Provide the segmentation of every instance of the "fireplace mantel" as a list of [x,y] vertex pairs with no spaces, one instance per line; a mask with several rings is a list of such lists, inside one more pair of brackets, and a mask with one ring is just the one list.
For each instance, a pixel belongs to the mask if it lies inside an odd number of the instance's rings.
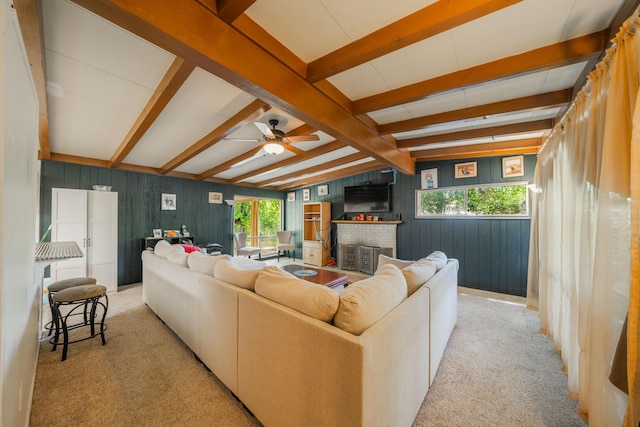
[[355,224],[378,225],[386,225],[393,224],[397,225],[402,223],[402,221],[367,221],[361,220],[363,221],[349,220],[333,220],[330,222],[338,224],[352,224],[357,225]]

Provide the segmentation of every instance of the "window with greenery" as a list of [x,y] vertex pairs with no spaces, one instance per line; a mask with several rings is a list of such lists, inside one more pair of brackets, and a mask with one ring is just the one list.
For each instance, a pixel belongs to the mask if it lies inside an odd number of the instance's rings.
[[234,205],[234,232],[245,231],[248,235],[248,244],[252,246],[257,246],[261,247],[263,255],[269,253],[275,252],[277,242],[276,231],[281,230],[282,210],[282,201],[269,199],[248,199],[239,201]]
[[416,190],[416,218],[445,217],[525,217],[529,216],[527,183],[510,183],[508,184],[491,184],[476,186],[453,187],[425,190]]

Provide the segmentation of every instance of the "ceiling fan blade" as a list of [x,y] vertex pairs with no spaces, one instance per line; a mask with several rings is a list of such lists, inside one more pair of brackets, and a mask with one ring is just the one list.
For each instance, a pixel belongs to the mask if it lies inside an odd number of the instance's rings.
[[319,136],[314,134],[309,135],[293,136],[292,136],[284,138],[289,142],[292,143],[301,142],[305,142],[316,141],[320,140]]
[[263,135],[269,138],[275,138],[275,137],[272,131],[267,124],[260,122],[253,122],[256,127],[261,131]]

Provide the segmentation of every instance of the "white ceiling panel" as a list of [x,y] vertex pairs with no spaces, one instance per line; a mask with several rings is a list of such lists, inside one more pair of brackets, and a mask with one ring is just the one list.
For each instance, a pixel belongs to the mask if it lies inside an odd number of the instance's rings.
[[388,91],[390,87],[370,63],[366,63],[330,77],[326,79],[345,95],[352,100],[363,98],[378,93]]
[[573,2],[571,12],[566,22],[563,34],[563,39],[569,39],[595,32],[608,27],[612,24],[610,17],[615,15],[620,7],[620,0],[581,0]]
[[[321,2],[340,26],[348,35],[351,40],[357,40],[377,30],[436,2],[438,0],[405,0],[395,3],[390,8],[388,2],[373,2],[369,0],[321,0]],[[363,15],[366,15],[366,19],[363,19]]]
[[[67,95],[74,95],[92,100],[97,103],[104,104],[106,108],[118,108],[137,113],[142,110],[153,93],[151,89],[128,80],[125,80],[104,71],[74,60],[51,51],[47,51],[46,57],[49,82],[53,83],[62,90],[62,99]],[[61,97],[50,97],[50,107],[55,109],[55,100]],[[133,122],[124,124],[130,126]]]
[[373,66],[392,89],[397,88],[457,71],[459,67],[454,51],[450,32],[445,32],[381,57],[371,62]]
[[209,111],[223,117],[227,118],[231,117],[243,108],[256,99],[252,96],[219,78],[197,67],[189,77],[176,94],[174,98],[201,109]]
[[66,0],[47,0],[42,2],[44,28],[45,48],[108,73],[151,89],[155,88],[174,58],[173,55],[118,27]]
[[208,148],[199,155],[191,159],[175,169],[180,172],[199,174],[214,167],[240,155],[256,147],[257,143],[251,142],[244,142],[223,140]]
[[261,26],[305,62],[309,62],[346,44],[351,41],[343,30],[319,0],[271,0],[267,1],[257,1],[246,11],[247,15]]
[[456,53],[461,69],[464,69],[535,49],[544,46],[556,43],[561,39],[566,20],[569,15],[573,1],[541,0],[525,0],[516,4],[451,30]]
[[161,113],[158,118],[144,135],[126,158],[126,162],[148,166],[159,167],[182,152],[225,121],[225,117],[214,115],[209,111],[194,106],[174,98]]
[[69,100],[75,104],[75,108],[67,113],[50,113],[50,139],[55,142],[55,152],[65,154],[95,159],[109,160],[117,149],[129,128],[116,128],[108,124],[76,117],[76,108],[85,107],[85,111],[89,112],[96,107],[92,102],[82,98],[73,99],[70,95]]

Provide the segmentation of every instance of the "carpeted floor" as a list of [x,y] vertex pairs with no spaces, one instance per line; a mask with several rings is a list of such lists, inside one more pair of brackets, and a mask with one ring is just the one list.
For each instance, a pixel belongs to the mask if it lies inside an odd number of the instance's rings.
[[[30,421],[30,426],[175,426],[257,426],[261,425],[224,386],[194,358],[191,352],[142,302],[140,285],[121,287],[117,294],[111,295],[106,346],[101,346],[98,338],[71,345],[66,362],[60,362],[61,350],[52,353],[50,344],[45,340],[41,343]],[[561,362],[550,341],[538,332],[537,314],[521,306],[462,293],[459,297],[459,319],[434,382],[415,421],[414,426],[586,426],[576,414],[574,403],[567,398],[567,382],[560,368]]]

